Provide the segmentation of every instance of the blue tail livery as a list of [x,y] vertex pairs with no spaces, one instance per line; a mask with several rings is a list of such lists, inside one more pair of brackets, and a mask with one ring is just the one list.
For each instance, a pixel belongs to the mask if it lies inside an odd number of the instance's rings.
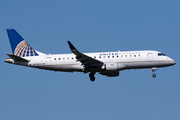
[[25,57],[34,56],[38,56],[37,52],[21,37],[15,29],[7,29],[7,32],[11,46],[13,54],[20,57]]

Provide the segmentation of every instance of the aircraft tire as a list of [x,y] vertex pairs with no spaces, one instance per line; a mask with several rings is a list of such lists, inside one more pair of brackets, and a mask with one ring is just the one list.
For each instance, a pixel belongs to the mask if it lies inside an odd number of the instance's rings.
[[91,81],[95,81],[94,73],[90,73],[89,76]]
[[156,76],[156,74],[153,74],[152,77],[155,78]]
[[92,82],[95,81],[95,77],[91,77],[90,79]]

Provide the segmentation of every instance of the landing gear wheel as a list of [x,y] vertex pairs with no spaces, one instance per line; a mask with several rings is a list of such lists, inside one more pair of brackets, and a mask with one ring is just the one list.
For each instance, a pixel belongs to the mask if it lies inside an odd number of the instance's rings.
[[157,68],[152,68],[152,73],[153,73],[152,77],[155,78],[156,76],[156,74],[154,73],[156,69],[157,71]]
[[153,74],[152,77],[155,78],[156,76],[156,74]]
[[95,81],[95,79],[94,74],[96,74],[91,72],[89,75],[91,81]]
[[92,82],[95,81],[95,77],[91,77],[90,79]]

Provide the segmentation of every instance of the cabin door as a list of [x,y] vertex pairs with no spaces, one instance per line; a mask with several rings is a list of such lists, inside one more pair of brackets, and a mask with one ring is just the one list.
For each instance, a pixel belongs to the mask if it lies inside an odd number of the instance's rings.
[[148,60],[151,61],[153,60],[153,53],[148,53]]
[[46,57],[46,65],[51,65],[51,57]]

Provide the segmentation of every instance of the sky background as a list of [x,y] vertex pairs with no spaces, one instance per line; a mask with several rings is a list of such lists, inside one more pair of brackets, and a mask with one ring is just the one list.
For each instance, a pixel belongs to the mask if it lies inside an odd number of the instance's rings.
[[[79,120],[171,120],[180,120],[180,77],[179,66],[180,56],[179,58],[180,44],[180,1],[176,0],[122,0],[93,0],[89,1],[83,0],[33,0],[29,1],[21,0],[1,0],[0,3],[0,61],[0,116],[0,120]],[[9,28],[15,28],[21,35],[34,49],[47,54],[62,53],[71,53],[66,40],[70,40],[80,52],[90,52],[139,50],[156,50],[162,52],[175,60],[177,65],[165,68],[161,68],[156,71],[157,77],[153,79],[151,69],[137,70],[129,70],[121,71],[119,77],[108,77],[96,74],[96,81],[92,83],[89,79],[89,75],[75,72],[73,73],[57,72],[42,70],[4,63],[4,59],[8,58],[7,53],[12,53],[6,31]]]

